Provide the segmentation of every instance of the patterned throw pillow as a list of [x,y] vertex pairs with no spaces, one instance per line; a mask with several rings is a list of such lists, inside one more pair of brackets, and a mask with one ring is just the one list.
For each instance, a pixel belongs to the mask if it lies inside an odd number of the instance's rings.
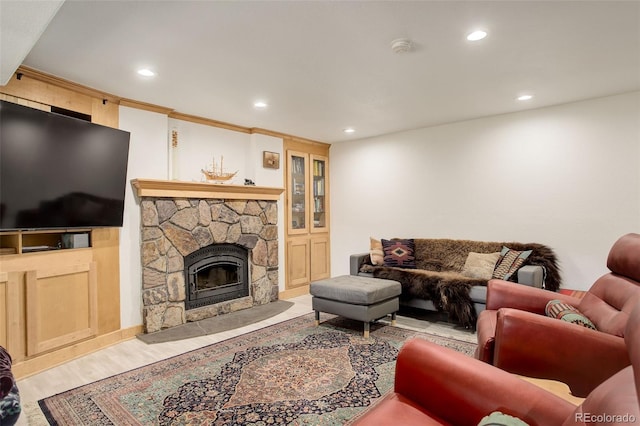
[[500,253],[500,257],[496,263],[492,276],[494,278],[510,281],[512,281],[516,278],[515,274],[518,269],[523,266],[526,260],[531,254],[533,250],[521,251],[513,250],[507,247],[503,247]]
[[582,314],[578,309],[573,306],[563,302],[557,299],[553,299],[548,302],[545,308],[545,314],[550,317],[580,325],[584,327],[596,330],[596,328],[592,321]]
[[13,386],[8,394],[0,400],[0,424],[15,424],[21,412],[21,407],[19,391],[16,385]]
[[503,413],[499,411],[496,411],[485,417],[479,422],[477,426],[528,426],[528,424],[520,419]]
[[370,236],[370,257],[372,265],[384,265],[384,256],[383,247],[381,241]]
[[480,253],[470,252],[466,260],[463,268],[461,274],[471,278],[487,280],[491,279],[495,265],[500,256],[500,252],[490,253]]
[[416,269],[415,252],[415,244],[414,239],[399,239],[389,240],[381,239],[384,253],[384,265],[386,266]]

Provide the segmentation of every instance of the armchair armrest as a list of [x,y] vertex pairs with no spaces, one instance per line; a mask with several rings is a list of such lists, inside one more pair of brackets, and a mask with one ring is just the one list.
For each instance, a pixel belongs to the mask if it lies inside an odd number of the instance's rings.
[[354,254],[350,255],[350,275],[358,275],[361,266],[363,262],[365,262],[369,256],[369,252],[365,252],[367,253],[362,253]]
[[579,306],[580,299],[570,296],[538,288],[514,284],[515,283],[497,279],[492,279],[488,283],[486,308],[490,310],[497,310],[501,308],[513,308],[544,315],[545,307],[548,301],[554,299],[558,299],[574,306]]
[[571,389],[574,396],[584,397],[598,385],[630,363],[626,347],[623,338],[583,327],[556,319],[515,309],[501,308],[497,316],[493,364],[502,369],[518,374],[534,377],[558,380],[567,384]]
[[468,425],[476,424],[485,416],[494,411],[499,411],[519,418],[531,425],[561,424],[576,409],[572,404],[542,389],[511,374],[465,355],[421,339],[417,338],[407,342],[400,351],[396,365],[395,392],[408,399],[431,415],[452,424]]

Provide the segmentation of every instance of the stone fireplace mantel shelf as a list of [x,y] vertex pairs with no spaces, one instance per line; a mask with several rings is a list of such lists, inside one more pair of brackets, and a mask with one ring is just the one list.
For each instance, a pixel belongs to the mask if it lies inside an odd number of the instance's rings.
[[284,188],[241,185],[212,184],[208,183],[167,180],[143,179],[133,179],[131,182],[136,191],[138,197],[153,197],[186,198],[221,199],[250,200],[264,200],[277,201],[284,190]]

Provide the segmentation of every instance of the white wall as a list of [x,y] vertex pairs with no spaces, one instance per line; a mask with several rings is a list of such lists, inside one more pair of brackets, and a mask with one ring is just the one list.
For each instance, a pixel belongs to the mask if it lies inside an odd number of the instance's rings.
[[250,135],[246,133],[236,132],[220,128],[173,119],[169,119],[169,126],[171,130],[178,130],[178,145],[177,150],[171,150],[177,161],[173,162],[177,170],[173,170],[173,176],[183,181],[206,182],[201,170],[211,166],[214,159],[219,168],[222,159],[225,172],[238,172],[229,184],[243,185],[247,174],[245,158],[249,148]]
[[[127,181],[138,178],[161,179],[168,179],[168,156],[167,119],[166,115],[125,107],[120,107],[119,112],[120,128],[131,132],[127,177]],[[126,190],[123,226],[120,233],[120,263],[121,329],[142,324],[142,295],[140,252],[140,207],[138,198],[134,194],[132,187],[128,184]]]
[[[282,160],[283,143],[282,139],[264,135],[242,133],[168,118],[167,115],[126,107],[120,107],[120,128],[131,132],[127,181],[138,178],[149,179],[174,179],[188,181],[202,181],[201,169],[211,164],[214,155],[217,162],[223,154],[225,170],[239,172],[231,183],[243,186],[245,177],[252,179],[258,186],[283,187],[284,183],[282,168],[275,170],[262,168],[262,151],[279,152]],[[134,194],[130,184],[126,188],[124,221],[120,234],[120,284],[121,306],[121,329],[142,324],[142,292],[140,254],[140,201]],[[279,210],[279,237],[282,242],[284,237],[283,197],[277,205]],[[171,146],[171,130],[178,130],[178,146],[175,150]],[[279,284],[284,291],[284,268],[280,268]],[[279,257],[284,262],[284,250],[281,243]]]
[[393,134],[369,139],[333,144],[331,150],[331,202],[332,276],[347,274],[349,254],[368,251],[369,236],[379,237],[452,238],[497,241],[539,242],[551,246],[559,257],[565,288],[587,289],[597,277],[606,272],[606,257],[613,242],[627,232],[640,232],[640,91],[621,95]]

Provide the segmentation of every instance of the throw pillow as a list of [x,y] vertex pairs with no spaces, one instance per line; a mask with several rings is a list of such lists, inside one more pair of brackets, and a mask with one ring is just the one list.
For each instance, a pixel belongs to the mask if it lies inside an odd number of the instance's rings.
[[384,265],[384,256],[383,247],[381,241],[370,236],[370,257],[372,265]]
[[3,424],[13,425],[16,421],[20,415],[21,411],[21,407],[19,391],[17,386],[14,384],[9,393],[0,400],[0,423]]
[[497,261],[493,272],[492,277],[509,281],[516,278],[515,274],[518,269],[523,266],[526,260],[531,254],[533,250],[521,251],[513,250],[507,247],[503,246],[498,261]]
[[520,419],[503,413],[499,411],[496,411],[482,418],[478,425],[479,426],[528,426],[528,423],[526,423]]
[[496,263],[500,256],[500,252],[490,253],[480,253],[470,252],[468,255],[461,273],[467,277],[487,280],[491,279]]
[[545,307],[545,314],[550,317],[580,325],[584,327],[596,330],[596,328],[592,321],[583,314],[576,308],[573,306],[563,302],[557,299],[553,299],[548,302]]
[[389,240],[381,239],[384,253],[384,265],[386,266],[416,269],[415,252],[415,244],[414,239],[399,239]]

